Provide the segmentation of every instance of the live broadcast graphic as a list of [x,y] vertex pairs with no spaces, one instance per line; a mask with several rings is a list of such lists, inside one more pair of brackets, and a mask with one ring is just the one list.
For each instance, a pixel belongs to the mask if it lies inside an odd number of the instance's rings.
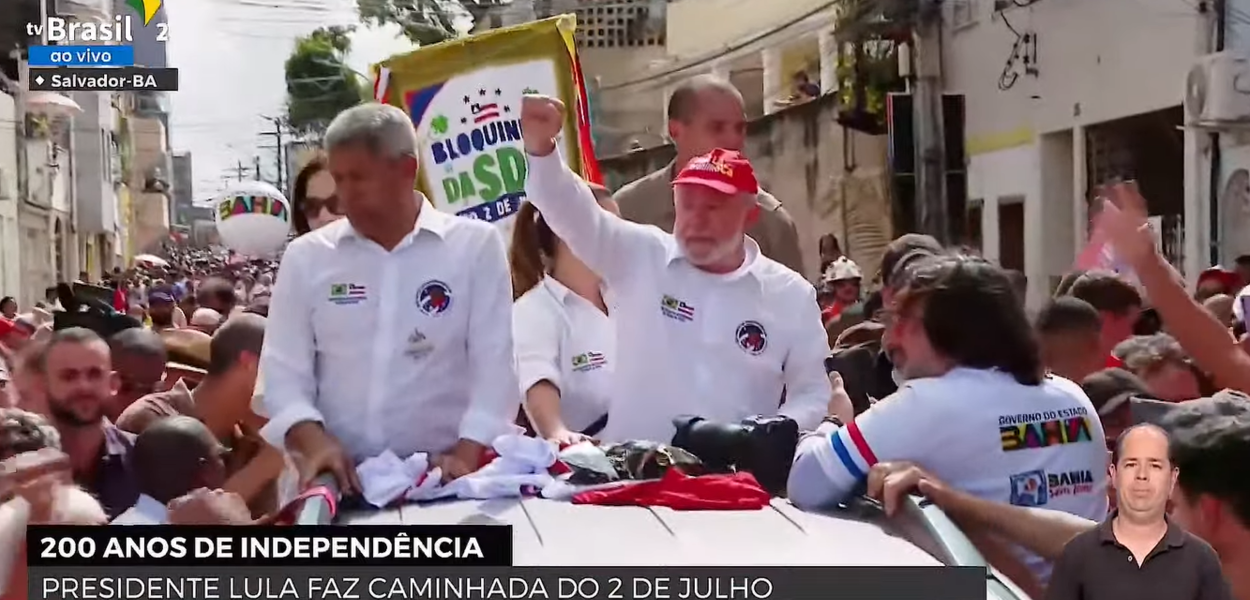
[[339,600],[409,599],[452,600],[496,599],[585,600],[816,600],[828,598],[830,589],[857,600],[905,598],[953,599],[985,597],[985,568],[809,567],[514,567],[511,525],[452,525],[448,526],[367,526],[346,528],[327,526],[295,526],[282,528],[155,526],[101,527],[31,526],[27,538],[29,599],[136,600],[149,598]]
[[39,44],[28,48],[29,73],[28,88],[32,91],[137,91],[170,92],[178,90],[178,70],[165,65],[165,46],[170,40],[169,24],[164,19],[161,11],[163,0],[125,0],[124,7],[110,20],[98,21],[49,16],[40,21],[26,24],[26,34],[39,40]]

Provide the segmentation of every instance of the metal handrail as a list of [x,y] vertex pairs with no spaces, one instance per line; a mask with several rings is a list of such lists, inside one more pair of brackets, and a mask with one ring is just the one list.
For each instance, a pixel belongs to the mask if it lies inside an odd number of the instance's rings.
[[947,556],[951,565],[985,567],[987,571],[987,586],[994,591],[996,597],[1028,600],[1028,595],[1017,585],[990,564],[967,536],[942,509],[928,499],[916,496],[909,496],[904,503],[903,513],[912,515],[931,535],[933,539]]

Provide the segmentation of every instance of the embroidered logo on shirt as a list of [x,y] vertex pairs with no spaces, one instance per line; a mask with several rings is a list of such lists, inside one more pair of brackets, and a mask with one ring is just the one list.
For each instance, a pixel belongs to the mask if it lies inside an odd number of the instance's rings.
[[428,355],[433,349],[433,343],[418,329],[414,329],[407,341],[407,346],[404,351],[405,354],[416,361]]
[[695,314],[695,310],[693,306],[670,295],[664,295],[662,298],[661,307],[663,314],[668,317],[681,322],[688,322],[693,320]]
[[1010,476],[1010,504],[1018,506],[1036,507],[1045,505],[1049,499],[1049,493],[1046,475],[1043,470],[1034,470]]
[[417,295],[417,304],[420,310],[426,315],[435,316],[441,315],[450,309],[452,302],[452,293],[448,285],[440,281],[433,280],[421,285]]
[[329,301],[338,305],[347,305],[356,304],[367,300],[367,288],[361,285],[346,283],[330,284],[329,297]]
[[1000,430],[1001,448],[1004,452],[1043,448],[1057,445],[1093,442],[1092,430],[1086,409],[1081,406],[1067,409],[1043,411],[1010,415],[1001,415],[998,420]]
[[736,328],[736,341],[740,348],[752,355],[759,355],[766,349],[768,341],[766,332],[763,326],[759,323],[755,321],[745,321]]
[[600,368],[606,364],[606,356],[602,353],[592,351],[574,356],[572,359],[572,367],[575,372],[585,372],[594,370]]

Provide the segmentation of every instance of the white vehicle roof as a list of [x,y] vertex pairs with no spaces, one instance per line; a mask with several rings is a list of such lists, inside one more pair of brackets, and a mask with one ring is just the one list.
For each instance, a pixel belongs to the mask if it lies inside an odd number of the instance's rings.
[[[381,511],[345,513],[335,521],[340,525],[402,525],[512,524],[515,566],[941,566],[945,565],[984,566],[984,560],[957,527],[937,508],[915,499],[894,519],[885,519],[880,511],[868,506],[822,513],[800,511],[784,499],[774,499],[769,507],[756,511],[679,511],[663,508],[592,506],[539,498],[470,500],[408,505]],[[987,569],[986,600],[1029,600],[1028,596],[993,568]],[[328,506],[307,506],[299,519],[305,525],[328,520]]]
[[710,566],[732,564],[768,566],[867,566],[886,565],[909,566],[942,566],[942,562],[912,543],[885,531],[881,525],[858,519],[802,512],[784,500],[774,500],[771,506],[761,510],[739,511],[677,511],[665,508],[577,505],[564,501],[529,498],[408,505],[387,511],[346,515],[338,521],[344,524],[402,524],[407,525],[512,524],[515,566]]

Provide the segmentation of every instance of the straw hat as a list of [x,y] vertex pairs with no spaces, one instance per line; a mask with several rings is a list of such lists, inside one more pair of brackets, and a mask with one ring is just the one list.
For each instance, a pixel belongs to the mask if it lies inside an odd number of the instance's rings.
[[211,359],[210,345],[212,337],[204,332],[192,329],[169,329],[159,332],[165,343],[169,364],[181,367],[189,367],[193,369],[207,369]]

